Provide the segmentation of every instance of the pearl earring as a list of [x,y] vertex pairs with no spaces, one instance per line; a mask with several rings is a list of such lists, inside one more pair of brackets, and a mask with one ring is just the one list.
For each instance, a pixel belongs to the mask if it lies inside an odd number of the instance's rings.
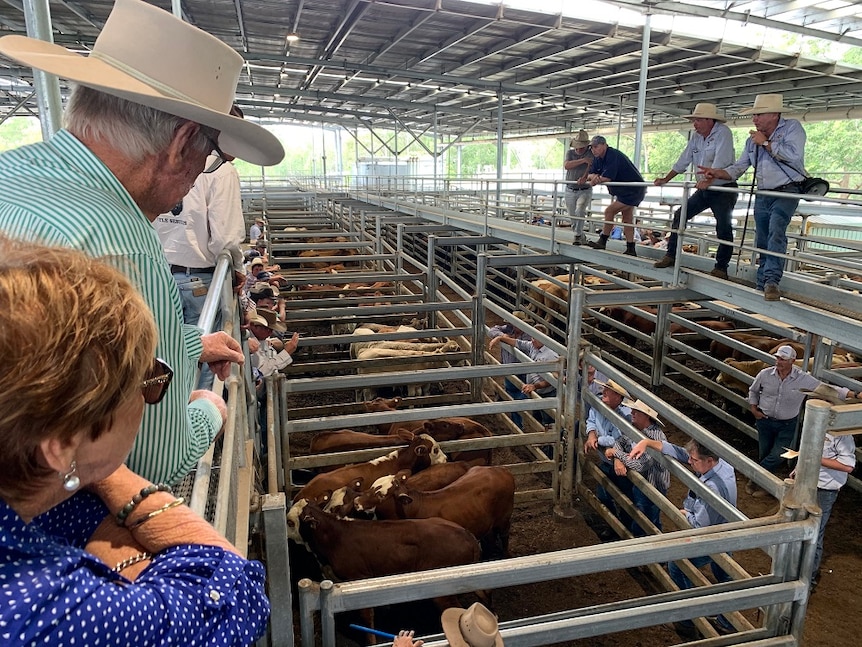
[[66,491],[73,492],[77,490],[80,486],[80,479],[77,474],[77,468],[76,461],[72,460],[70,467],[70,471],[61,475],[63,479],[63,486]]

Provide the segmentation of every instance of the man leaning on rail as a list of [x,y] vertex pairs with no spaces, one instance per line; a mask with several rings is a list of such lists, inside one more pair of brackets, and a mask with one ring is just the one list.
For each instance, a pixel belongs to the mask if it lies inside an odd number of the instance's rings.
[[210,391],[192,391],[198,362],[205,362],[223,379],[230,373],[230,363],[244,361],[239,343],[223,332],[202,336],[197,328],[184,324],[179,293],[151,222],[185,197],[213,150],[224,160],[227,153],[257,164],[276,164],[283,156],[282,145],[262,127],[229,115],[243,59],[222,41],[141,0],[118,0],[87,58],[59,46],[15,34],[0,39],[0,52],[11,59],[77,83],[68,101],[64,128],[47,141],[0,154],[0,230],[12,237],[75,248],[111,262],[129,277],[154,314],[159,332],[157,354],[175,369],[174,388],[160,404],[145,410],[142,429],[129,457],[131,468],[155,482],[177,482],[193,468],[221,428],[224,402]]

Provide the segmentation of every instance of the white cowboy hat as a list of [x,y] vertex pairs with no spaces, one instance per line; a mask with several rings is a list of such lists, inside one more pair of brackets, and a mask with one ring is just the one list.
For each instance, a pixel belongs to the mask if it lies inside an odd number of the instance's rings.
[[604,388],[608,388],[613,391],[625,398],[630,398],[630,396],[624,387],[623,387],[610,378],[607,382],[602,382],[597,380],[594,382]]
[[741,110],[739,114],[752,114],[754,115],[766,113],[781,113],[784,111],[783,106],[783,94],[760,94],[756,96],[754,104],[752,108]]
[[229,114],[231,109],[243,60],[233,49],[213,36],[142,0],[117,0],[89,56],[85,57],[53,43],[18,35],[0,37],[0,52],[13,60],[99,91],[171,114],[220,131],[218,145],[226,154],[260,165],[276,165],[284,156],[283,146],[274,135],[262,127]]
[[717,108],[715,104],[705,102],[696,104],[692,114],[684,116],[689,119],[701,118],[710,119],[723,123],[727,120],[717,112]]
[[656,411],[643,401],[634,401],[625,399],[622,404],[628,407],[632,410],[640,411],[655,421],[658,425],[663,425],[663,422],[659,419],[657,411]]
[[448,608],[442,612],[441,622],[444,633],[451,647],[503,647],[503,641],[498,628],[498,622],[496,616],[482,604],[477,602],[472,605],[466,610],[459,608]]

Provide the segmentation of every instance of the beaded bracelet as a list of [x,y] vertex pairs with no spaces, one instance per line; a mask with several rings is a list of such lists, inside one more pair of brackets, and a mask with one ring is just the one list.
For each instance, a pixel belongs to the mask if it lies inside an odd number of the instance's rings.
[[134,495],[130,502],[125,505],[116,515],[116,519],[119,526],[124,526],[126,520],[133,510],[147,497],[157,492],[166,492],[173,495],[171,487],[162,483],[157,484],[152,484],[140,490],[138,494]]
[[145,560],[149,559],[153,556],[147,552],[142,552],[121,561],[114,567],[113,572],[119,573],[126,568]]
[[180,497],[161,507],[148,513],[139,519],[138,519],[128,527],[129,530],[133,530],[154,517],[166,511],[183,504],[186,500],[182,497]]

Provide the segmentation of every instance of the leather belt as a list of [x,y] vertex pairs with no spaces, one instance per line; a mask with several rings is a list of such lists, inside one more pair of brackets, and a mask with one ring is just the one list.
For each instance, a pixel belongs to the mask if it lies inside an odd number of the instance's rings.
[[567,186],[567,190],[572,191],[577,191],[584,190],[592,188],[592,186],[590,185],[584,185],[582,186]]
[[196,273],[213,273],[215,269],[215,266],[210,267],[198,268],[183,266],[175,265],[171,264],[170,269],[171,273],[183,273],[187,274]]

